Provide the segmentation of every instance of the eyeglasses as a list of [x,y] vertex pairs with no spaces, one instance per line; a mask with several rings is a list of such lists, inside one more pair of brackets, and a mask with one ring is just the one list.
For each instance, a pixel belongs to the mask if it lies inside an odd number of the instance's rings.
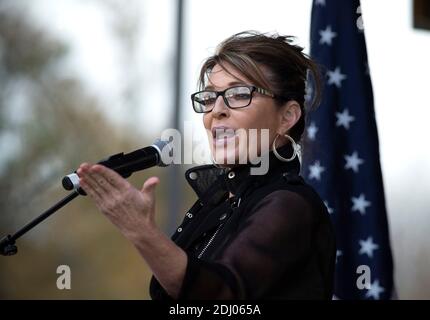
[[191,95],[192,104],[194,109],[196,113],[207,113],[213,110],[216,101],[219,96],[222,96],[225,103],[229,108],[234,109],[241,108],[249,106],[252,100],[253,94],[255,92],[265,95],[272,98],[275,98],[275,95],[269,91],[258,87],[252,86],[236,86],[225,89],[224,91],[205,90],[197,92]]

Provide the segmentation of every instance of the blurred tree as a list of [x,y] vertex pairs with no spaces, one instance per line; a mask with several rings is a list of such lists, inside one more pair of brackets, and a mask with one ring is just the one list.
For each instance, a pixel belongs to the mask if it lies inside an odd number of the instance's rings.
[[[127,106],[132,111],[136,112],[141,105],[142,72],[139,67],[139,38],[141,34],[141,16],[142,2],[137,0],[129,0],[126,2],[119,0],[94,0],[106,14],[108,18],[109,24],[108,24],[114,39],[118,44],[121,68],[124,79],[121,85],[122,101],[123,105]],[[140,121],[132,116],[129,121]]]
[[[165,24],[169,25],[171,19],[175,18],[174,14],[170,18],[168,12],[161,10],[159,6],[155,6],[149,1],[130,0],[126,2],[119,0],[94,0],[106,14],[108,18],[108,26],[118,45],[121,69],[124,75],[124,80],[122,84],[122,103],[135,114],[141,107],[143,99],[142,92],[157,91],[160,79],[167,80],[167,88],[159,99],[169,101],[172,110],[180,104],[174,97],[174,87],[176,86],[175,69],[174,45],[176,40],[176,25],[172,24],[171,34],[158,34],[160,41],[166,41],[165,37],[172,40],[172,53],[159,52],[161,56],[166,55],[164,64],[158,65],[156,69],[152,66],[147,65],[143,68],[139,68],[139,64],[142,60],[143,51],[138,49],[142,40],[143,28],[141,21],[142,13],[146,15],[152,15],[156,14],[160,24],[158,28],[163,29],[160,25]],[[195,195],[183,177],[187,167],[170,167],[166,169],[167,173],[166,182],[172,187],[165,192],[169,195],[170,205],[164,213],[170,222],[164,225],[164,232],[171,233],[188,208],[195,200]],[[177,124],[175,119],[165,121],[165,125],[179,130],[183,129],[181,125]],[[176,1],[169,1],[168,4],[176,9]],[[142,120],[137,117],[132,117],[136,124]],[[160,43],[152,43],[153,47],[160,47]],[[163,114],[163,118],[169,119],[169,114]],[[155,28],[147,25],[148,29]],[[180,115],[178,113],[178,122]]]
[[[11,1],[2,0],[0,8],[0,212],[0,236],[14,231],[65,195],[60,186],[61,177],[66,173],[72,171],[84,160],[96,160],[120,150],[128,151],[142,145],[142,139],[132,139],[136,134],[131,129],[112,124],[100,112],[101,108],[96,100],[87,93],[77,80],[60,75],[61,60],[68,48],[43,30],[35,28],[21,6],[17,9]],[[87,198],[78,199],[19,240],[19,254],[12,257],[0,257],[0,298],[85,298],[147,298],[149,271],[147,267],[134,249],[101,214],[97,214],[95,207]],[[56,267],[62,264],[70,265],[72,272],[72,290],[59,291],[56,287]],[[142,184],[143,176],[136,175],[132,182]],[[144,173],[161,175],[157,168]],[[163,211],[163,201],[159,201],[159,211]]]

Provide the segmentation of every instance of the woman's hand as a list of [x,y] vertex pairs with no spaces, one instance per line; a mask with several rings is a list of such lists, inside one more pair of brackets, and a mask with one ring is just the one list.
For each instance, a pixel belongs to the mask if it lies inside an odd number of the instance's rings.
[[158,229],[155,224],[155,188],[159,181],[158,177],[151,177],[145,181],[142,190],[138,190],[113,170],[98,164],[94,165],[83,163],[76,172],[80,178],[80,186],[90,197],[94,199],[99,210],[104,214],[117,226],[124,236],[134,244],[153,272],[155,276],[171,297],[177,297],[183,281],[188,260],[186,253]]
[[80,185],[85,192],[94,200],[99,210],[108,217],[113,224],[116,225],[125,237],[134,242],[138,240],[144,234],[156,228],[155,221],[155,188],[159,181],[158,177],[152,177],[146,180],[141,190],[137,189],[113,170],[98,164],[92,165],[84,162],[77,171],[80,178]]

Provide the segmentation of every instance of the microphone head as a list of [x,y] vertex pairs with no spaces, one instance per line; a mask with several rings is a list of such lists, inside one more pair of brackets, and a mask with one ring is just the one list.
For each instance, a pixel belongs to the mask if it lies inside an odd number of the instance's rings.
[[163,167],[168,166],[171,162],[172,157],[173,153],[173,150],[169,143],[169,141],[165,141],[160,139],[156,139],[152,145],[157,151],[159,156],[158,166]]

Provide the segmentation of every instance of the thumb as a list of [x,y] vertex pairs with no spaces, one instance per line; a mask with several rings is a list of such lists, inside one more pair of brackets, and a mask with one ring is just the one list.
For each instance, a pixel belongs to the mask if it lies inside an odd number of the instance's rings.
[[149,177],[145,182],[141,190],[142,193],[147,194],[151,196],[153,196],[155,189],[159,182],[159,178],[157,177]]

